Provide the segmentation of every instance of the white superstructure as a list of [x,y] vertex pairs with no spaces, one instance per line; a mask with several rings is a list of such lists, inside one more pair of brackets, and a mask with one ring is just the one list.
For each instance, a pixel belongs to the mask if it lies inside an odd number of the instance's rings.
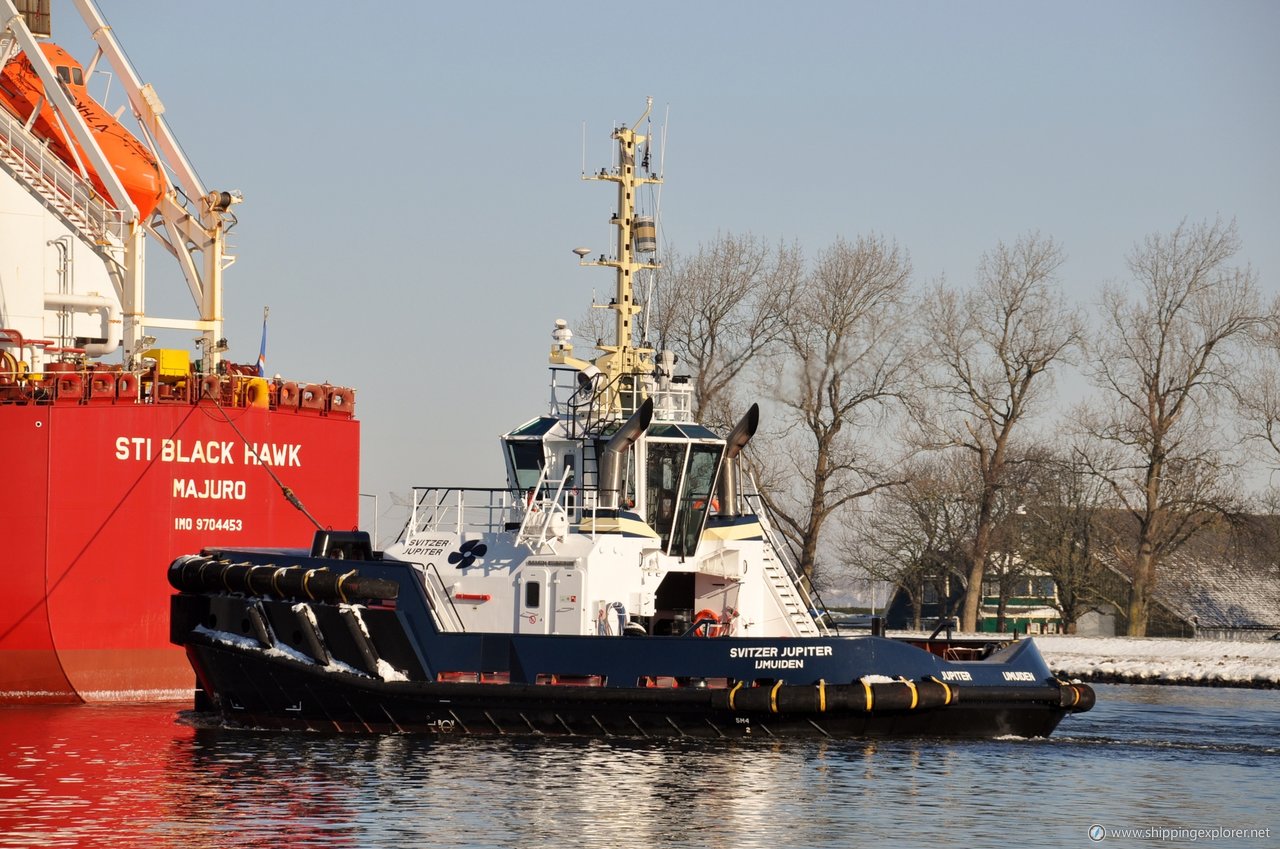
[[617,183],[618,208],[611,221],[618,229],[617,253],[581,264],[614,268],[617,288],[609,308],[616,312],[615,337],[592,362],[574,356],[571,331],[562,319],[553,329],[551,402],[547,413],[532,419],[501,437],[509,485],[504,489],[416,489],[410,522],[387,555],[420,563],[437,611],[449,610],[447,627],[457,630],[525,634],[619,634],[630,628],[653,634],[683,633],[699,624],[707,633],[765,637],[817,635],[825,629],[813,618],[804,580],[796,575],[768,523],[761,504],[739,486],[738,455],[755,431],[759,413],[754,405],[727,439],[692,420],[690,384],[673,370],[674,358],[636,341],[633,320],[643,309],[632,294],[637,271],[660,267],[639,257],[656,251],[654,219],[635,215],[636,188],[661,180],[648,170],[649,156],[637,153],[649,137],[625,126],[614,131],[619,161],[589,178]]

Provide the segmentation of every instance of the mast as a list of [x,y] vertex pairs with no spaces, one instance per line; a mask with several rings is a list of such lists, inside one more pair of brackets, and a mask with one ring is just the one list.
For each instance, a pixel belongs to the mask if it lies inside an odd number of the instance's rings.
[[[637,168],[637,151],[650,137],[624,125],[615,130],[611,137],[618,143],[618,166],[612,170],[601,169],[597,174],[584,175],[583,179],[617,183],[617,206],[611,222],[617,229],[615,257],[581,261],[582,266],[605,266],[615,269],[615,297],[606,307],[616,312],[614,344],[598,346],[604,353],[591,362],[601,375],[597,379],[603,384],[596,411],[607,417],[623,418],[634,412],[647,394],[645,378],[654,372],[653,349],[644,344],[636,345],[634,338],[634,319],[644,308],[634,300],[634,279],[640,270],[661,268],[660,263],[641,261],[636,255],[653,249],[637,249],[637,235],[653,243],[653,224],[651,220],[638,221],[635,212],[637,189],[641,186],[663,182],[648,170],[646,160],[643,175]],[[650,115],[653,97],[647,97],[645,111],[635,123],[638,127]]]

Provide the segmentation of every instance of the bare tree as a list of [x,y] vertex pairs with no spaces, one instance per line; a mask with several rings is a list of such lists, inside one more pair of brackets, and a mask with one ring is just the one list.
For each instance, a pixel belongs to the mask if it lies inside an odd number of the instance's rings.
[[803,260],[799,247],[780,244],[772,248],[753,235],[722,234],[689,258],[672,253],[663,276],[662,292],[652,319],[659,346],[674,351],[693,379],[695,419],[716,424],[729,424],[732,388],[758,356],[779,340],[785,326],[785,317],[795,297],[803,271]]
[[910,275],[909,259],[897,245],[874,235],[849,243],[839,239],[820,255],[786,316],[780,356],[771,359],[767,389],[779,407],[783,430],[771,442],[771,451],[754,451],[754,470],[761,481],[761,495],[797,554],[798,566],[806,576],[813,577],[823,528],[831,516],[857,499],[902,479],[893,475],[884,444],[877,441],[876,427],[884,424],[887,408],[905,392],[914,362],[906,328],[906,304]]
[[1071,630],[1082,615],[1102,603],[1100,573],[1096,557],[1099,552],[1099,533],[1105,510],[1112,505],[1106,483],[1092,474],[1090,466],[1079,449],[1068,447],[1037,452],[1025,493],[1025,500],[1020,504],[1022,551],[1027,561],[1053,579],[1057,589],[1055,605],[1065,625]]
[[904,468],[905,484],[878,492],[872,509],[857,514],[857,521],[848,525],[840,548],[845,558],[868,576],[892,584],[906,595],[913,609],[914,628],[920,630],[923,606],[930,591],[945,601],[951,579],[960,582],[965,570],[967,541],[973,521],[971,501],[966,497],[972,490],[971,466],[956,461],[960,458],[933,456],[909,462]]
[[[1034,566],[1026,558],[1024,530],[1025,501],[1040,460],[1038,450],[1024,445],[1011,445],[1006,452],[1006,470],[992,509],[992,529],[989,541],[988,567],[985,572],[980,605],[995,597],[996,632],[1006,632],[1010,600],[1018,596],[1028,594],[1024,590]],[[968,493],[970,499],[976,490],[971,488]]]
[[917,409],[916,417],[925,447],[961,449],[968,454],[976,470],[973,499],[977,507],[961,621],[962,630],[975,631],[997,514],[998,494],[1006,479],[1010,443],[1018,427],[1050,389],[1049,371],[1080,342],[1084,321],[1056,288],[1055,277],[1064,255],[1054,240],[1031,233],[1010,246],[1002,243],[979,260],[976,287],[963,295],[938,284],[926,300],[923,332],[932,344],[933,367],[928,406]]
[[[1231,387],[1242,422],[1243,436],[1256,446],[1262,446],[1261,456],[1273,472],[1280,471],[1280,297],[1272,303],[1266,321],[1252,337],[1254,344],[1249,348],[1250,361],[1243,378]],[[1274,502],[1279,494],[1274,489],[1265,499]]]
[[1265,322],[1253,271],[1228,264],[1241,248],[1234,222],[1190,225],[1185,222],[1168,235],[1150,235],[1128,255],[1128,265],[1138,292],[1133,298],[1118,288],[1108,287],[1102,296],[1102,322],[1092,364],[1093,379],[1106,396],[1082,421],[1090,435],[1110,449],[1111,462],[1095,462],[1094,471],[1102,476],[1136,525],[1131,547],[1115,552],[1132,579],[1127,615],[1129,636],[1145,636],[1158,564],[1224,511],[1233,509],[1236,466],[1230,454],[1233,444],[1217,419],[1216,403],[1231,386],[1245,341]]

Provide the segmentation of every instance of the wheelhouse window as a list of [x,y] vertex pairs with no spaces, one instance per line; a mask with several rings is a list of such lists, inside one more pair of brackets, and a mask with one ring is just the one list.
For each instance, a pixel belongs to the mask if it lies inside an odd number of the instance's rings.
[[536,486],[547,463],[544,438],[557,425],[557,419],[550,416],[543,416],[531,420],[503,436],[502,440],[508,466],[508,485],[523,495]]
[[542,440],[513,440],[507,440],[507,448],[514,485],[520,492],[525,492],[537,486],[546,462]]
[[677,556],[689,556],[695,552],[708,513],[712,508],[712,492],[724,445],[672,441],[650,440],[647,444],[648,455],[646,480],[647,486],[646,516],[649,524],[660,536],[668,553]]
[[648,449],[646,484],[647,484],[646,515],[649,525],[666,541],[674,524],[678,501],[678,492],[683,474],[688,447],[687,443],[649,441]]
[[673,536],[671,553],[678,556],[694,555],[705,522],[706,516],[713,506],[713,488],[723,449],[720,445],[693,445],[690,449],[689,459],[681,494],[681,507]]

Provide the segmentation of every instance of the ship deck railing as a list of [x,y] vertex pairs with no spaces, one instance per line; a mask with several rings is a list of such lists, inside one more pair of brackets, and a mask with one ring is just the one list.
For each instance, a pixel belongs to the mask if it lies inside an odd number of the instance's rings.
[[407,527],[408,536],[418,536],[432,532],[450,533],[463,536],[502,530],[510,521],[516,500],[512,491],[500,488],[427,486],[412,488],[410,515]]
[[537,486],[523,492],[505,488],[461,487],[413,487],[407,535],[419,537],[435,532],[452,534],[462,538],[475,538],[483,534],[516,533],[518,542],[537,550],[548,544],[554,546],[556,540],[572,530],[585,526],[594,539],[597,520],[616,512],[601,505],[595,492],[584,493],[571,486],[569,478],[548,481],[544,473]]
[[418,571],[423,588],[428,600],[430,610],[437,628],[442,632],[465,632],[465,625],[454,602],[453,597],[434,563],[423,564],[413,563],[413,567]]
[[24,127],[23,123],[0,107],[0,154],[0,158],[20,181],[28,185],[66,216],[88,232],[91,240],[109,236],[119,244],[126,238],[123,212],[105,203],[89,181],[77,174]]
[[[259,378],[254,366],[225,363],[226,373],[205,373],[191,368],[178,374],[166,373],[156,365],[146,369],[130,369],[86,361],[83,352],[69,355],[79,359],[68,363],[49,363],[29,368],[26,363],[38,361],[42,350],[55,350],[52,340],[25,339],[15,330],[0,327],[0,352],[12,356],[0,359],[0,406],[7,405],[90,405],[191,405],[212,403],[222,407],[241,409],[263,405],[272,410],[352,419],[355,409],[354,391],[347,387]],[[5,367],[5,363],[20,363],[20,368]]]
[[[799,594],[803,604],[807,610],[823,610],[827,608],[808,574],[799,569],[787,539],[776,530],[770,519],[771,512],[765,500],[759,493],[753,477],[749,481],[752,491],[740,493],[751,513],[757,517],[765,534],[777,556],[779,562]],[[812,618],[820,633],[825,635],[830,633],[828,626],[817,617]]]
[[654,422],[692,423],[694,390],[685,377],[677,377],[659,382],[648,375],[625,374],[606,382],[602,374],[590,379],[577,369],[553,367],[551,371],[551,413],[567,424],[568,438],[579,438],[600,433],[627,420],[651,397],[654,402]]

